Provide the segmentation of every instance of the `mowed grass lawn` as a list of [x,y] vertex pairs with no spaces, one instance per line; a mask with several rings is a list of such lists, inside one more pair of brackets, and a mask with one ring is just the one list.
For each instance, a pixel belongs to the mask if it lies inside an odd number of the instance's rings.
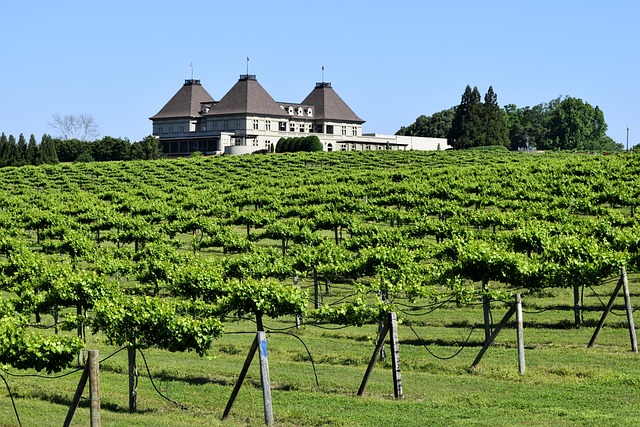
[[[377,325],[344,328],[303,325],[300,330],[292,328],[293,318],[267,319],[269,359],[275,424],[285,426],[426,426],[516,426],[636,426],[640,421],[640,357],[632,352],[621,296],[593,348],[586,348],[604,307],[615,282],[585,292],[585,308],[583,326],[573,326],[572,291],[559,289],[523,296],[526,375],[518,375],[516,336],[513,320],[505,327],[476,370],[470,368],[484,341],[481,305],[458,307],[452,304],[418,316],[398,315],[404,320],[399,329],[404,400],[394,400],[390,356],[376,364],[363,397],[355,396],[374,348]],[[217,341],[207,357],[148,349],[138,356],[139,382],[136,414],[128,412],[127,352],[106,344],[101,336],[89,336],[88,349],[99,349],[100,362],[101,416],[103,426],[213,426],[264,425],[262,397],[257,357],[253,364],[227,421],[220,420],[254,336],[255,322],[245,320],[226,323],[226,334]],[[81,373],[76,372],[60,378],[5,375],[23,426],[62,426]],[[18,426],[11,400],[5,388],[0,405],[0,426]],[[89,426],[88,388],[71,425]],[[496,325],[508,309],[504,304],[495,303],[491,312]],[[315,364],[319,385],[315,383],[314,368],[301,341],[283,332],[295,333],[307,346]],[[631,278],[632,300],[638,299],[636,278]],[[462,352],[450,359],[462,347]]]

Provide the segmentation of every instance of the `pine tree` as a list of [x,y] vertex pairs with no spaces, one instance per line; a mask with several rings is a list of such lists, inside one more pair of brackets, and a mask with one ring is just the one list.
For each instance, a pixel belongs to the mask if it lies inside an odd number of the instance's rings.
[[4,166],[12,166],[16,165],[15,160],[15,154],[17,150],[17,146],[15,138],[13,135],[9,135],[7,147],[3,154],[3,162],[2,162]]
[[26,160],[26,164],[32,165],[36,164],[38,148],[35,136],[31,133],[29,141],[27,145],[25,160]]
[[481,145],[489,146],[490,145],[501,145],[506,147],[510,146],[509,134],[504,115],[497,102],[497,97],[491,85],[484,98],[483,111],[484,125],[483,138],[483,142]]
[[59,163],[58,157],[56,151],[55,144],[50,135],[44,134],[41,141],[38,151],[36,163],[39,164],[55,164]]
[[23,134],[21,133],[18,138],[16,149],[14,153],[14,160],[13,165],[17,166],[21,166],[26,164],[26,157],[27,145],[26,140]]
[[8,141],[7,137],[3,131],[0,137],[0,167],[3,167],[7,165],[5,161],[6,159],[6,152],[8,149]]
[[448,135],[448,143],[455,149],[461,149],[468,148],[480,145],[483,139],[483,112],[480,94],[476,86],[472,89],[468,84],[462,96],[460,105],[456,108],[451,129]]

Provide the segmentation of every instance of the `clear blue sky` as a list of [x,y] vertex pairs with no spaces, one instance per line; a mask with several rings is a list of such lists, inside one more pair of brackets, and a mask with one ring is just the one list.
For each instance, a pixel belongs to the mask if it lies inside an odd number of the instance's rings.
[[300,102],[323,77],[365,122],[364,132],[395,133],[401,126],[412,124],[419,115],[429,115],[458,104],[466,85],[477,86],[482,95],[492,84],[500,105],[533,106],[566,94],[602,108],[609,128],[608,135],[618,142],[626,145],[626,128],[630,128],[630,146],[640,142],[640,2],[630,0],[618,1],[451,1],[401,0],[394,2],[365,0],[274,2],[253,0],[192,2],[153,0],[67,1],[25,0],[0,3],[0,132],[12,135],[54,133],[49,124],[53,114],[91,114],[99,125],[101,134],[138,140],[151,133],[149,117],[155,114],[191,75],[191,70],[215,99],[220,99],[246,71],[246,58],[250,57],[249,70],[276,101]]

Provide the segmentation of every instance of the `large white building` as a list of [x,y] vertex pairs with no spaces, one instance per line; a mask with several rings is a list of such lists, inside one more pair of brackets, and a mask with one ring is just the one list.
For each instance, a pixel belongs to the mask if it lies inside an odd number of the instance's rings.
[[255,75],[241,75],[238,81],[219,101],[215,101],[198,80],[189,79],[156,115],[151,117],[153,124],[153,135],[158,137],[165,153],[170,156],[186,155],[198,151],[204,154],[244,154],[263,150],[272,151],[280,138],[317,135],[326,151],[375,150],[383,149],[400,150],[443,150],[447,148],[446,139],[374,134],[362,134],[362,126],[364,121],[356,115],[327,82],[317,83],[315,87],[301,103],[276,102],[258,82]]

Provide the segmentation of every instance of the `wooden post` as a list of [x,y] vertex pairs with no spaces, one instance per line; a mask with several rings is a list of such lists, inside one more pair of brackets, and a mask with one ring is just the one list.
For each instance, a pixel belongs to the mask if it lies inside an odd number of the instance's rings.
[[[301,320],[299,315],[297,314],[296,313],[295,319],[295,323],[296,329],[300,329]],[[296,288],[298,287],[298,278],[297,273],[294,273],[293,281]]]
[[228,416],[239,391],[242,384],[245,378],[249,368],[252,360],[258,347],[258,336],[256,335],[243,366],[241,372],[230,397],[223,414],[222,419],[226,419]]
[[575,284],[573,288],[574,288],[574,320],[575,326],[580,326],[581,324],[580,302],[580,289],[578,284]]
[[630,294],[627,275],[625,267],[623,265],[622,270],[622,277],[624,297],[628,323],[630,337],[632,349],[633,352],[637,354],[638,350],[633,313],[633,309],[631,303]]
[[362,396],[367,383],[371,372],[376,362],[379,353],[383,345],[390,326],[388,322],[384,326],[382,333],[381,331],[380,336],[369,363],[364,376],[357,394],[358,396]]
[[318,277],[317,270],[314,266],[313,270],[314,276],[314,309],[318,309],[319,307],[319,292]]
[[482,296],[483,308],[484,327],[485,335],[485,345],[489,341],[491,334],[491,326],[490,306],[490,302],[488,297],[485,292],[487,288],[488,281],[484,277],[482,281],[483,298]]
[[73,418],[76,409],[82,396],[82,392],[83,392],[86,386],[87,381],[89,377],[89,363],[87,362],[84,369],[82,374],[71,404],[65,420],[63,426],[64,427],[69,427]]
[[274,420],[273,416],[272,401],[270,387],[270,381],[267,351],[266,336],[263,328],[262,313],[256,313],[257,332],[238,379],[235,385],[229,400],[224,411],[222,419],[226,419],[228,416],[246,375],[257,350],[259,351],[260,367],[261,382],[263,393],[265,423],[269,426],[273,425]]
[[518,292],[515,296],[516,312],[517,334],[518,358],[518,365],[519,373],[521,376],[525,374],[525,361],[524,348],[523,325],[522,304],[521,300],[521,296]]
[[604,325],[605,320],[608,314],[612,308],[616,298],[620,290],[623,285],[623,279],[622,275],[618,282],[606,307],[601,317],[589,343],[586,347],[591,347],[594,345],[597,338]]
[[274,419],[270,386],[270,381],[267,349],[266,336],[264,331],[258,331],[257,333],[258,347],[260,363],[260,372],[264,406],[264,416],[266,425],[269,426],[273,425]]
[[400,352],[397,325],[397,318],[395,312],[391,312],[389,315],[390,344],[392,360],[393,377],[394,387],[394,397],[397,399],[403,399],[403,394],[400,363]]
[[[82,319],[78,324],[77,333],[78,337],[86,344],[85,336],[85,332],[84,319],[82,320],[83,309],[82,304],[77,304],[76,308],[76,312],[78,317],[78,319]],[[85,352],[87,348],[83,347],[78,354],[78,358],[77,361],[79,366],[84,365],[86,361],[85,358]]]
[[90,416],[91,420],[90,427],[101,427],[100,404],[100,392],[99,369],[99,365],[98,350],[90,350],[88,356],[89,373],[90,395]]
[[508,321],[513,315],[516,309],[515,304],[510,307],[510,308],[501,321],[497,326],[489,338],[484,344],[481,350],[471,366],[474,368],[477,366],[490,345],[492,344],[496,337],[504,326],[505,326]]
[[136,357],[136,353],[137,349],[134,345],[130,345],[127,347],[128,357],[128,365],[129,387],[129,412],[132,413],[136,412],[137,408],[137,393],[136,386],[138,374],[137,369]]

